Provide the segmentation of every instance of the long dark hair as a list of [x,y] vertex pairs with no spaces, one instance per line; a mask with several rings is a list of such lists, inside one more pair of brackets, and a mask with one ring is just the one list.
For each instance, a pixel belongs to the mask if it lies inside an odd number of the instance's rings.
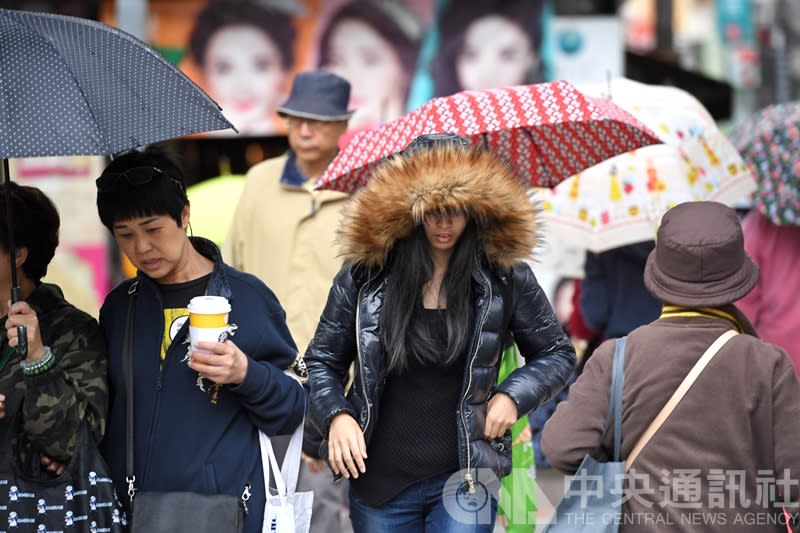
[[472,272],[478,267],[480,249],[475,222],[471,218],[454,249],[440,289],[447,296],[447,307],[444,311],[447,333],[447,345],[445,354],[436,353],[438,349],[430,332],[419,319],[423,308],[423,287],[433,277],[433,261],[422,225],[418,226],[410,236],[396,242],[391,254],[382,321],[383,340],[387,357],[386,372],[401,371],[407,367],[412,357],[420,361],[445,365],[453,362],[467,349],[474,319]]
[[189,50],[194,59],[201,68],[205,68],[206,55],[209,42],[218,31],[231,26],[246,25],[256,27],[266,35],[280,52],[282,69],[289,70],[294,64],[294,52],[295,30],[291,16],[283,11],[272,8],[257,0],[209,0],[205,7],[198,13],[189,40]]
[[[334,31],[341,22],[348,20],[354,20],[362,22],[375,31],[384,40],[391,45],[401,64],[407,80],[412,79],[419,49],[419,37],[410,34],[398,20],[394,19],[386,9],[381,7],[382,2],[368,1],[355,1],[343,6],[329,19],[319,41],[318,62],[321,68],[327,68],[332,64],[331,49],[331,39]],[[405,89],[407,93],[410,81],[406,85]]]
[[[516,25],[529,36],[532,48],[538,57],[540,53],[542,34],[542,24],[543,0],[471,0],[467,2],[458,2],[451,0],[439,15],[440,48],[432,66],[432,73],[435,89],[434,96],[445,96],[463,90],[458,80],[456,68],[457,60],[463,49],[467,31],[474,22],[489,16],[499,16]],[[524,83],[534,83],[542,80],[541,66],[529,73]]]

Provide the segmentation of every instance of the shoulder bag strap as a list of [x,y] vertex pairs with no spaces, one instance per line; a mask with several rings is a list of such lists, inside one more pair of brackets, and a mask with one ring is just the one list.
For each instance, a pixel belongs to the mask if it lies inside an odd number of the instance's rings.
[[617,339],[617,343],[614,349],[614,364],[612,365],[613,375],[611,378],[611,401],[614,402],[614,461],[619,461],[620,451],[622,448],[622,393],[625,383],[625,347],[628,342],[628,337],[622,337],[621,339]]
[[716,339],[700,358],[687,375],[670,398],[666,404],[647,428],[637,443],[626,461],[625,470],[627,472],[639,454],[652,437],[666,420],[707,365],[723,346],[733,337],[739,334],[734,330],[728,330]]
[[129,302],[122,351],[123,374],[126,392],[126,481],[128,485],[128,497],[132,503],[135,492],[134,458],[133,454],[134,446],[134,439],[133,435],[134,423],[133,356],[133,330],[135,310],[135,298],[138,286],[138,281],[134,281],[129,290]]
[[614,361],[612,367],[612,388],[611,401],[613,402],[614,416],[614,446],[613,455],[615,463],[620,461],[621,447],[622,421],[622,410],[624,383],[624,357],[627,341],[627,337],[623,337],[617,340],[615,348]]
[[602,434],[596,447],[591,454],[593,457],[602,445],[613,420],[614,426],[614,442],[613,459],[616,463],[620,461],[621,438],[621,428],[622,396],[624,384],[624,355],[627,341],[627,337],[621,337],[616,340],[615,348],[612,365],[612,374],[607,414]]

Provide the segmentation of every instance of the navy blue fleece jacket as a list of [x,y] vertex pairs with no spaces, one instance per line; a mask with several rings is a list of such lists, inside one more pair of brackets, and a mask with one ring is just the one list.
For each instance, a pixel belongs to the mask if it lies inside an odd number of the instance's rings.
[[122,358],[129,299],[135,298],[135,320],[133,344],[135,408],[134,447],[136,487],[144,491],[187,491],[241,496],[246,484],[250,484],[252,495],[248,503],[249,513],[245,520],[245,533],[260,533],[265,501],[258,435],[258,428],[270,436],[291,433],[303,419],[306,397],[301,385],[282,371],[295,361],[297,351],[285,322],[285,314],[274,294],[254,276],[237,271],[222,262],[217,248],[209,240],[192,238],[194,248],[216,262],[205,293],[228,297],[232,307],[228,321],[238,327],[231,340],[249,357],[247,374],[241,385],[221,387],[217,404],[211,404],[209,392],[200,390],[196,383],[198,374],[182,362],[187,350],[188,320],[171,343],[162,369],[160,355],[164,323],[160,292],[156,282],[141,274],[136,279],[123,282],[109,294],[101,310],[100,323],[109,345],[111,400],[107,435],[102,447],[121,498],[126,504],[126,401]]

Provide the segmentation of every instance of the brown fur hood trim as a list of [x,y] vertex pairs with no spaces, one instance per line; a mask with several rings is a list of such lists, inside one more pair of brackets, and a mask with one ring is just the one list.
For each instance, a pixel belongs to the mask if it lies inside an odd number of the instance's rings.
[[498,267],[507,269],[530,256],[537,241],[535,210],[518,175],[493,154],[481,148],[465,148],[449,145],[415,152],[408,157],[396,156],[378,166],[366,186],[354,194],[345,209],[337,239],[343,259],[368,268],[381,266],[396,241],[411,234],[416,226],[421,224],[426,213],[464,208],[470,217],[477,221],[479,238],[489,261]]

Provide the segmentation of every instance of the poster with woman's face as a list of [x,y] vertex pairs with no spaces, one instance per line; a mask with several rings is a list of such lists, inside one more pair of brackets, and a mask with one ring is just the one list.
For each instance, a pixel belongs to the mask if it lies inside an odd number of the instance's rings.
[[[274,110],[287,99],[294,73],[307,69],[308,45],[314,34],[313,18],[322,0],[150,0],[148,7],[148,27],[145,39],[183,71],[219,104],[224,114],[239,130],[238,134],[230,130],[209,133],[210,136],[267,136],[285,133],[285,126]],[[103,3],[102,20],[115,24],[112,0]]]
[[386,122],[404,114],[422,40],[434,14],[435,0],[328,0],[317,20],[316,67],[336,73],[349,81],[351,85],[350,108],[356,110],[350,121],[350,130],[357,130]]
[[440,14],[438,28],[440,42],[436,58],[432,63],[432,75],[434,83],[434,96],[441,96],[464,90],[474,90],[539,82],[544,80],[543,65],[540,56],[543,27],[543,16],[544,0],[512,0],[457,2],[451,0]]
[[[191,78],[215,100],[240,133],[229,130],[206,135],[268,136],[285,134],[285,124],[275,111],[288,97],[295,73],[319,67],[342,76],[351,83],[350,109],[356,109],[349,126],[354,131],[390,121],[432,97],[464,90],[542,81],[540,50],[543,0],[471,0],[465,3],[452,0],[149,0],[148,34],[144,38]],[[114,0],[105,0],[101,7],[101,20],[115,25]]]
[[350,81],[352,86],[351,106],[357,110],[350,122],[351,129],[360,129],[389,121],[420,105],[430,98],[465,90],[531,83],[544,80],[544,63],[540,57],[545,0],[347,0],[327,0],[317,22],[318,33],[314,65],[337,73]]

